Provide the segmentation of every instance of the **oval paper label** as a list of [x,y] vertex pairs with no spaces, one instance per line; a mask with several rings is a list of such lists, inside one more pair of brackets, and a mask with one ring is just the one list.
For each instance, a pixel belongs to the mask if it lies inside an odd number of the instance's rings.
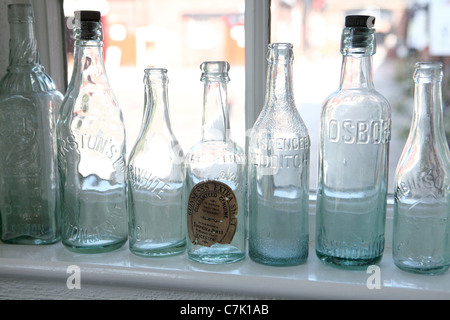
[[236,231],[237,225],[238,204],[235,195],[229,186],[219,181],[205,181],[197,184],[191,191],[189,196],[187,214],[188,232],[190,240],[194,245],[200,245],[209,247],[216,243],[223,244],[227,244],[231,242]]

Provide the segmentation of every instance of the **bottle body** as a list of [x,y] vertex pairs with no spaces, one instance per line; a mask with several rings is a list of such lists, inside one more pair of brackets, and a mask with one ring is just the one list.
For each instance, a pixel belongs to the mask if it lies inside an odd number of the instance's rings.
[[171,129],[168,112],[167,88],[168,82],[167,69],[145,69],[146,97],[146,104],[143,124],[140,136],[131,153],[128,168],[129,249],[136,255],[154,257],[174,255],[184,252],[186,244],[185,231],[185,213],[183,209],[185,183],[183,151]]
[[226,86],[228,79],[228,63],[221,61],[217,62],[204,62],[201,66],[203,73],[202,78],[205,84],[204,99],[203,134],[202,140],[191,148],[186,155],[185,160],[186,170],[187,238],[187,249],[189,258],[195,261],[211,264],[217,264],[237,262],[245,258],[246,250],[246,210],[247,206],[246,191],[246,163],[244,150],[229,138],[229,131]]
[[409,136],[396,169],[394,191],[393,259],[396,265],[402,270],[425,274],[441,274],[448,270],[450,263],[450,155],[444,132],[442,117],[442,100],[441,96],[442,68],[441,63],[417,63],[414,77],[415,83],[415,89],[414,112]]
[[79,19],[75,19],[75,62],[73,75],[64,99],[58,124],[58,156],[61,179],[62,220],[62,242],[69,249],[81,252],[101,252],[113,250],[123,245],[127,239],[127,222],[125,164],[125,129],[121,111],[109,85],[104,68],[101,39],[101,25],[99,15],[97,21],[84,21],[81,11]]
[[[384,239],[391,116],[390,106],[385,98],[374,89],[372,80],[371,57],[375,49],[369,45],[374,43],[374,31],[368,27],[358,31],[358,35],[363,35],[364,42],[355,41],[350,43],[349,48],[343,45],[343,62],[340,88],[325,101],[322,107],[320,125],[319,168],[316,216],[316,254],[325,263],[346,268],[362,268],[380,261],[384,250]],[[344,28],[343,44],[346,40],[346,32],[352,27]]]
[[55,89],[55,85],[39,63],[33,27],[33,10],[31,5],[9,5],[8,10],[11,34],[10,45],[10,63],[7,74],[0,82],[0,147],[1,151],[0,162],[0,184],[1,240],[6,243],[29,244],[51,244],[60,240],[59,191],[56,151],[56,120],[63,97],[61,93]]
[[291,44],[270,44],[268,53],[269,67],[267,81],[266,103],[250,134],[248,162],[249,172],[249,255],[252,260],[263,264],[284,266],[301,264],[307,260],[309,236],[308,225],[309,193],[309,173],[310,141],[307,129],[296,108],[292,92],[291,68],[293,57]]

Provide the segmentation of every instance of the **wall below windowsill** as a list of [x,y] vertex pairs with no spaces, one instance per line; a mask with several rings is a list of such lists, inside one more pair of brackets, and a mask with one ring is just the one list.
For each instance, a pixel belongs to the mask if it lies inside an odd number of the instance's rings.
[[[153,259],[138,257],[130,253],[127,244],[119,250],[102,254],[79,254],[68,251],[61,243],[44,246],[32,246],[0,244],[0,299],[267,299],[450,299],[450,272],[437,276],[416,275],[402,271],[393,264],[391,253],[392,211],[389,205],[386,227],[386,250],[379,266],[380,288],[369,289],[370,286],[376,285],[374,272],[341,270],[325,265],[319,261],[314,252],[314,213],[310,217],[310,252],[308,260],[305,264],[293,267],[272,267],[260,265],[247,258],[243,261],[228,265],[205,265],[188,260],[186,254],[168,258]],[[80,268],[80,289],[68,289],[67,282],[70,275],[67,268],[73,264]]]

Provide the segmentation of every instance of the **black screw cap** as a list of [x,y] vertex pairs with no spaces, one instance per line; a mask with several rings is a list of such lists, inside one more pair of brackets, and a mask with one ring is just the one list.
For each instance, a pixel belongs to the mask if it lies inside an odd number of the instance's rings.
[[80,21],[85,21],[100,22],[101,20],[101,13],[98,11],[75,11],[75,19],[76,19]]
[[345,17],[345,27],[360,27],[373,28],[375,24],[375,18],[374,16],[360,15],[350,15]]

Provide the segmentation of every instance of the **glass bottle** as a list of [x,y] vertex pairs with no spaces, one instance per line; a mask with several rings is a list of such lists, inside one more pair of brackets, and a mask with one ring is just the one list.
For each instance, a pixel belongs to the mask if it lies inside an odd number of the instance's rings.
[[308,243],[309,173],[310,141],[308,131],[296,107],[293,94],[292,77],[293,52],[291,43],[275,43],[268,46],[268,57],[269,66],[267,75],[266,96],[264,108],[255,123],[250,133],[248,162],[249,164],[249,255],[252,260],[262,264],[286,266],[304,263],[308,256]]
[[443,75],[441,62],[420,62],[415,64],[414,80],[415,84],[414,109],[410,133],[397,166],[395,177],[394,200],[393,255],[394,262],[400,269],[412,272],[427,274],[438,274],[446,272],[450,265],[450,154],[444,131],[441,86]]
[[40,62],[34,30],[34,20],[33,7],[29,4],[10,4],[8,8],[8,17],[10,28],[10,43],[9,64],[6,75],[0,80],[0,184],[1,240],[6,243],[27,244],[48,244],[60,241],[59,200],[59,186],[57,170],[56,143],[56,119],[64,96],[56,89],[52,80],[45,72]]
[[360,269],[380,261],[384,250],[384,243],[389,149],[391,120],[390,106],[386,99],[374,89],[372,70],[372,58],[376,50],[374,22],[376,17],[366,16],[347,16],[341,40],[341,52],[343,56],[340,84],[339,88],[325,100],[321,112],[319,142],[319,166],[316,215],[316,254],[325,263],[350,269]]
[[144,82],[146,87],[145,102],[145,112],[141,132],[129,158],[128,173],[129,247],[131,252],[137,255],[146,256],[166,256],[178,254],[184,252],[186,244],[184,212],[182,208],[184,197],[184,159],[181,147],[173,133],[171,128],[168,109],[168,77],[166,69],[148,68],[145,72]]
[[62,193],[62,242],[70,250],[89,253],[110,251],[120,247],[126,242],[128,237],[126,200],[125,131],[121,110],[111,89],[104,67],[102,37],[102,26],[100,13],[96,11],[76,11],[75,15],[74,28],[74,45],[75,49],[73,74],[64,99],[58,124],[58,155]]
[[189,258],[195,261],[211,264],[217,264],[237,262],[245,258],[246,250],[246,167],[245,152],[230,137],[228,112],[227,91],[229,64],[224,61],[205,61],[200,66],[202,73],[201,79],[204,83],[204,99],[203,110],[202,139],[190,149],[185,158],[186,171],[187,201],[187,223],[188,237],[187,246]]

